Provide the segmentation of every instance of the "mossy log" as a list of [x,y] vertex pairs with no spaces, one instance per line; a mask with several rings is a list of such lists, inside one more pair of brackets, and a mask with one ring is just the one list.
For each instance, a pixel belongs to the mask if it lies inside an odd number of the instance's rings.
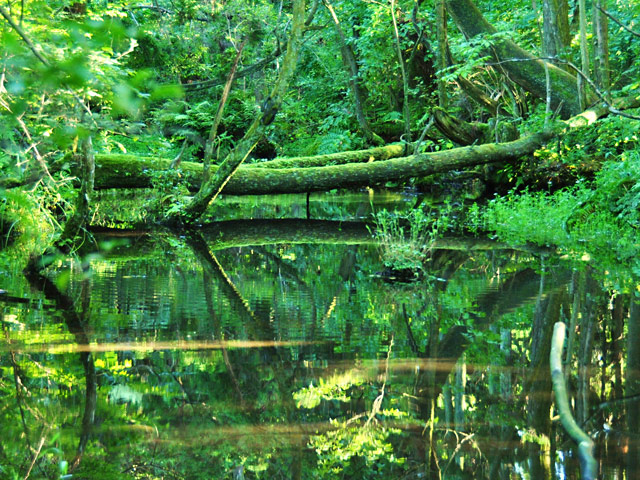
[[501,142],[516,140],[520,136],[514,125],[508,122],[499,122],[496,127],[496,119],[492,119],[490,124],[479,122],[467,122],[451,115],[445,110],[436,106],[432,111],[436,127],[444,135],[448,138],[461,145],[465,145],[489,143],[496,139]]
[[396,143],[364,150],[341,152],[322,155],[282,158],[251,164],[246,164],[245,168],[301,168],[340,165],[350,163],[362,163],[383,160],[405,156],[408,152],[413,150],[414,143]]
[[[389,181],[404,181],[414,178],[485,164],[516,160],[523,156],[531,154],[552,137],[552,133],[537,133],[512,142],[463,147],[433,153],[416,155],[370,163],[353,163],[336,166],[280,169],[240,167],[224,188],[224,193],[239,195],[293,193],[316,191],[326,191],[338,188],[360,187],[385,183]],[[192,191],[198,190],[203,165],[189,162],[182,162],[180,172],[166,171],[172,160],[149,157],[140,157],[129,155],[96,155],[96,180],[95,185],[96,189],[117,188],[153,188],[153,177],[158,178],[158,172],[177,177]]]
[[485,143],[491,140],[491,130],[488,124],[479,122],[466,122],[451,115],[442,108],[435,107],[432,112],[435,124],[439,131],[448,138],[461,145],[470,145],[476,143]]

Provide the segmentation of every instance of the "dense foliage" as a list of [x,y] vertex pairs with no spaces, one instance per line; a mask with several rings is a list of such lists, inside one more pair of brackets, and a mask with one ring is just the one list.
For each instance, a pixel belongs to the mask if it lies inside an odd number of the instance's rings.
[[[552,417],[551,383],[545,375],[552,324],[562,319],[571,325],[564,363],[580,424],[601,441],[601,468],[625,459],[629,479],[640,471],[629,457],[640,457],[634,434],[640,426],[632,401],[638,396],[640,357],[632,338],[640,329],[638,312],[640,200],[639,107],[640,50],[638,2],[533,2],[369,0],[302,1],[230,0],[77,1],[7,0],[0,7],[0,303],[0,437],[0,478],[458,478],[507,476],[527,465],[526,476],[550,479],[561,464],[570,478],[579,469]],[[471,168],[403,181],[361,182],[363,196],[340,192],[273,197],[225,196],[223,188],[239,168],[250,169],[266,182],[272,167],[295,180],[329,164],[363,165],[396,157],[428,162],[432,152],[450,150],[456,155],[473,155],[481,142],[508,150],[512,140],[535,133],[546,136],[524,159],[483,158]],[[151,187],[94,191],[96,167],[105,155],[135,163],[142,156],[149,161],[139,173]],[[355,151],[394,143],[403,147],[379,157]],[[184,213],[203,190],[215,185],[193,217]],[[112,169],[118,187],[128,185],[126,169]],[[202,175],[195,184],[185,162],[196,164]],[[291,157],[287,170],[272,164],[275,157]],[[119,230],[111,236],[99,236],[103,228]],[[351,157],[321,157],[346,151]]]

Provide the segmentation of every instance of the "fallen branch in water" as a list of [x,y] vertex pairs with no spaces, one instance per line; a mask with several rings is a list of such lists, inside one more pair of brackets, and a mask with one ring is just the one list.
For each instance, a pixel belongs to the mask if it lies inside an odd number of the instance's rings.
[[565,430],[569,435],[578,445],[578,452],[581,468],[581,476],[583,480],[593,480],[597,478],[598,465],[593,455],[594,442],[578,425],[573,417],[570,409],[562,365],[562,353],[565,336],[566,325],[562,322],[556,322],[554,326],[550,356],[550,365],[553,388],[556,400],[556,407],[562,424]]

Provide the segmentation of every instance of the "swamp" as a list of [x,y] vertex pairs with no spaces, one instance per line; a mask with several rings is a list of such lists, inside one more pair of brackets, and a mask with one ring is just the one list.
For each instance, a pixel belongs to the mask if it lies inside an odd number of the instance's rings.
[[234,0],[76,1],[6,0],[0,12],[0,479],[466,479],[640,479],[640,54],[640,3],[624,0],[555,0],[500,2],[488,0]]

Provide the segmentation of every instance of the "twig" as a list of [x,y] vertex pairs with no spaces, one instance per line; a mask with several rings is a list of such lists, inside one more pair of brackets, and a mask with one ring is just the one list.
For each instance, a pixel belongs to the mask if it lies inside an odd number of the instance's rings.
[[43,435],[40,440],[39,444],[37,448],[32,461],[24,477],[24,480],[28,479],[33,468],[41,451],[45,441],[45,437]]

